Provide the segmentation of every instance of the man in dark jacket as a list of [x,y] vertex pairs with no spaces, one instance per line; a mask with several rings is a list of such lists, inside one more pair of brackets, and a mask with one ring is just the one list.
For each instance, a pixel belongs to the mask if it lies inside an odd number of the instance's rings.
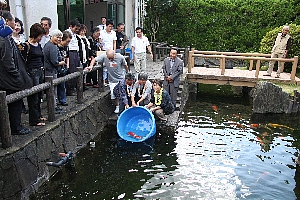
[[[3,37],[0,36],[0,55],[1,59],[0,66],[0,90],[6,91],[6,94],[9,95],[22,90],[32,87],[32,82],[26,71],[25,66],[25,62],[22,58],[18,49],[13,39],[10,35]],[[23,100],[19,100],[12,103],[8,104],[8,108],[10,124],[11,131],[13,135],[22,135],[30,133],[30,129],[24,128],[21,125],[22,101]],[[11,13],[7,11],[3,11],[2,16],[5,20],[5,24],[13,29],[15,28],[15,18]]]

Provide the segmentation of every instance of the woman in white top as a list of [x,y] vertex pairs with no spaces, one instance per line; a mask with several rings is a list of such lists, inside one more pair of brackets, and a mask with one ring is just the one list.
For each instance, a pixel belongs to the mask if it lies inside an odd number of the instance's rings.
[[26,38],[25,39],[24,31],[23,22],[19,19],[16,16],[15,21],[15,29],[13,30],[12,37],[17,45],[18,45],[25,42]]

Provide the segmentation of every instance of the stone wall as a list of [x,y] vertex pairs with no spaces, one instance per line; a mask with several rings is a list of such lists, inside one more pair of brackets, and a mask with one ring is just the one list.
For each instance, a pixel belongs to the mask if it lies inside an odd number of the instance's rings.
[[289,111],[289,106],[291,102],[290,97],[288,93],[282,91],[282,88],[273,84],[274,83],[266,82],[259,82],[256,86],[251,92],[250,95],[253,99],[253,113],[288,113]]
[[[30,134],[26,140],[22,135],[23,139],[19,142],[23,144],[16,144],[11,148],[2,151],[0,156],[0,199],[7,199],[11,200],[28,199],[29,195],[34,194],[36,190],[58,170],[54,166],[46,166],[46,162],[52,161],[56,162],[60,160],[59,152],[66,152],[71,151],[75,153],[81,148],[85,146],[91,139],[100,133],[100,132],[108,122],[108,118],[113,112],[114,108],[111,103],[109,91],[106,91],[94,97],[82,104],[77,104],[75,109],[59,119],[47,126],[47,130],[39,133]],[[13,138],[17,140],[19,138]]]

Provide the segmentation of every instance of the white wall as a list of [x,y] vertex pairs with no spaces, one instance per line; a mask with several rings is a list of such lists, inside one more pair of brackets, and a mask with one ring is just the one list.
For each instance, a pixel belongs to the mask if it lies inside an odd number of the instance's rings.
[[[29,33],[29,29],[32,24],[36,23],[40,23],[40,19],[43,17],[47,17],[51,18],[52,22],[52,29],[56,29],[58,26],[57,4],[57,0],[9,0],[10,9],[13,14],[17,17],[24,20],[22,20],[24,25],[25,31],[26,36],[28,37]],[[20,1],[22,8],[22,9],[18,9],[19,7],[18,5]],[[23,16],[21,16],[20,10],[23,14]]]
[[134,36],[135,36],[135,32],[134,15],[134,1],[136,0],[126,0],[125,3],[125,32],[129,39],[130,41],[128,46],[127,44],[127,48],[131,48],[131,41]]

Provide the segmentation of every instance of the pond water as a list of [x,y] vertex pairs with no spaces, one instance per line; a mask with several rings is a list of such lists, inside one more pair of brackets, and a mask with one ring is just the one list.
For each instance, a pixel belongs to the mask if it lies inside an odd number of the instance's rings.
[[300,145],[299,116],[277,115],[253,115],[251,101],[252,100],[227,86],[201,86],[197,95],[191,95],[181,117],[176,130],[159,130],[155,136],[146,142],[135,144],[128,143],[119,139],[114,126],[107,127],[103,132],[100,137],[95,140],[96,144],[95,148],[88,147],[80,150],[75,159],[75,168],[71,169],[64,166],[46,185],[42,186],[38,194],[30,199],[149,199],[273,199],[295,199],[300,198],[300,175],[295,164]]

